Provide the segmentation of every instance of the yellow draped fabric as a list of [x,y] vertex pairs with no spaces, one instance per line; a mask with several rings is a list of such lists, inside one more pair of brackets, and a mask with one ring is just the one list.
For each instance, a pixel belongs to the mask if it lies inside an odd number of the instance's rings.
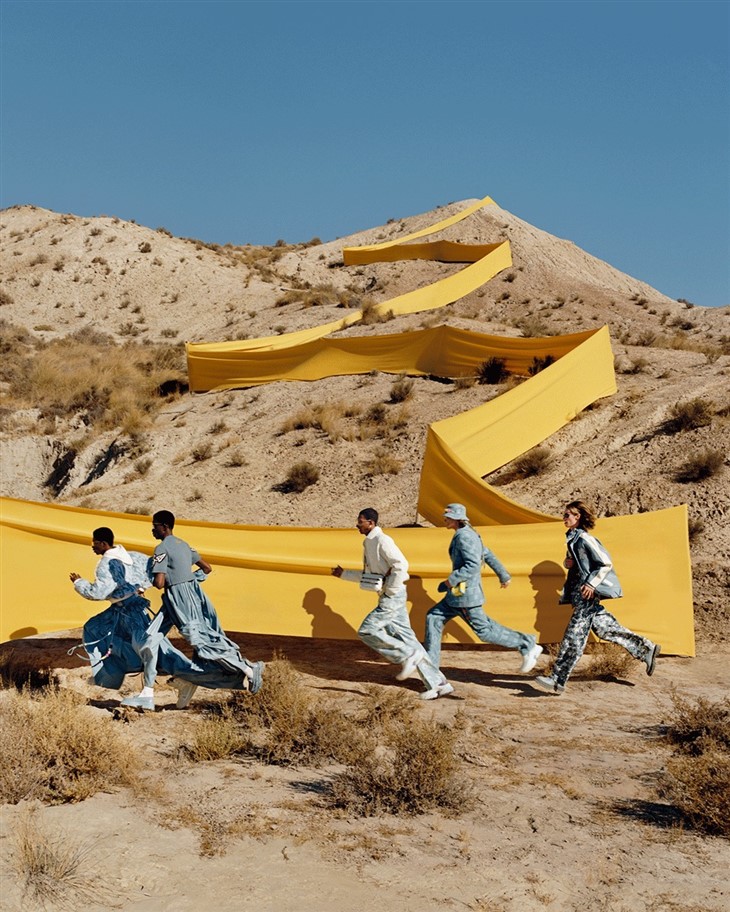
[[[373,370],[456,377],[472,375],[488,357],[503,357],[509,370],[524,375],[533,358],[553,355],[555,364],[482,406],[429,427],[418,504],[421,515],[438,525],[446,502],[466,503],[471,519],[514,577],[511,587],[501,591],[493,578],[487,583],[488,613],[509,627],[537,633],[543,643],[560,640],[570,609],[556,605],[563,578],[563,527],[551,516],[513,502],[481,479],[560,429],[590,403],[616,391],[608,329],[544,339],[497,338],[446,327],[396,335],[334,340],[323,337],[361,319],[359,311],[333,323],[286,335],[239,342],[187,345],[191,389],[200,391],[286,380],[306,381]],[[374,596],[330,576],[329,568],[337,564],[353,568],[361,567],[361,537],[353,530],[252,527],[180,522],[175,529],[217,568],[205,585],[227,629],[257,633],[352,639]],[[94,608],[75,594],[67,577],[71,570],[93,577],[94,558],[89,548],[91,530],[109,524],[126,547],[152,552],[149,519],[5,499],[0,501],[2,545],[0,639],[79,626]],[[666,510],[600,520],[597,533],[612,555],[627,597],[610,606],[623,624],[661,644],[665,653],[694,655],[691,577],[685,506]],[[477,245],[406,243],[456,223],[492,201],[488,197],[458,214],[401,239],[343,251],[346,264],[427,256],[472,264],[444,280],[377,305],[380,311],[404,314],[442,306],[466,295],[512,263],[509,244]],[[438,598],[436,587],[448,570],[448,533],[442,529],[399,529],[391,531],[412,565],[408,587],[413,627],[422,636],[425,613]],[[452,625],[457,640],[473,642],[471,630]]]
[[[338,563],[353,570],[362,566],[362,538],[354,529],[313,529],[237,526],[179,521],[175,532],[194,546],[215,568],[205,586],[227,630],[259,633],[352,639],[364,615],[374,606],[374,595],[329,575],[330,568]],[[0,503],[1,535],[0,638],[5,639],[79,626],[97,607],[77,595],[67,577],[72,570],[92,579],[96,558],[89,549],[92,529],[108,524],[125,547],[150,553],[154,547],[149,518],[2,499]],[[627,597],[607,605],[623,624],[661,644],[665,653],[694,655],[686,508],[678,507],[662,511],[600,520],[596,533],[612,554]],[[495,576],[485,575],[488,613],[502,623],[520,630],[537,633],[542,643],[560,640],[570,609],[556,603],[565,573],[561,566],[565,551],[562,523],[554,521],[522,526],[490,526],[479,529],[486,544],[499,556],[514,578],[508,590],[501,590]],[[410,561],[411,578],[408,587],[412,623],[419,637],[423,635],[425,613],[438,599],[437,585],[449,568],[447,551],[450,534],[446,529],[388,529]],[[472,632],[456,623],[446,641],[475,642]],[[151,590],[155,606],[158,594]]]
[[[479,288],[512,263],[509,241],[482,245],[469,245],[446,241],[411,245],[405,242],[437,232],[462,220],[487,205],[494,205],[493,199],[487,197],[457,214],[404,237],[372,245],[343,249],[344,265],[419,258],[471,263],[457,273],[417,290],[411,291],[375,305],[373,312],[383,315],[391,313],[397,316],[439,308],[456,301]],[[360,322],[363,312],[355,311],[335,321],[295,332],[250,340],[209,343],[187,343],[186,348],[190,389],[196,392],[225,389],[249,384],[245,367],[252,353],[294,348],[326,336]],[[253,379],[252,383],[269,381]]]

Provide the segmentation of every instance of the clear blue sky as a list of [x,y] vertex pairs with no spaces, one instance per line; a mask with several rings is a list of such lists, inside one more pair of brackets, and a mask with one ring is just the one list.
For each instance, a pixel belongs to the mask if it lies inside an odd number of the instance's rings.
[[277,240],[331,239],[456,200],[487,195],[521,218],[565,238],[667,294],[705,305],[730,305],[730,3],[677,0],[474,2],[341,2],[196,2],[2,0],[1,206],[26,203],[83,215],[113,215],[212,242],[269,244]]

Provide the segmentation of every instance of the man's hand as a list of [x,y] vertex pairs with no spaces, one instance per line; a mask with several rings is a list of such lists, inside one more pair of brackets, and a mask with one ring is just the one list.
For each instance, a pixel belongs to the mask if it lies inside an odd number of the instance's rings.
[[504,582],[501,582],[500,587],[501,589],[505,589],[509,586],[510,582],[510,580],[508,580]]
[[590,599],[594,597],[595,593],[595,589],[591,586],[586,583],[581,586],[580,591],[581,595],[586,599]]
[[331,575],[335,576],[335,577],[339,578],[341,577],[343,572],[343,568],[342,567],[338,565],[338,566],[332,568],[331,571]]
[[78,573],[72,572],[69,575],[69,580],[73,583],[77,580],[81,579],[81,577]]

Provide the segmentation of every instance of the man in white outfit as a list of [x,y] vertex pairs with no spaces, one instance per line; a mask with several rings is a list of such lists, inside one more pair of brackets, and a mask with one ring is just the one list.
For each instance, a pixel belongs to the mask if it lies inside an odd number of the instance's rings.
[[396,678],[403,681],[416,671],[427,689],[420,695],[421,699],[430,700],[453,693],[453,687],[429,658],[413,632],[406,606],[406,592],[405,583],[408,578],[408,563],[393,539],[378,526],[378,512],[368,507],[359,513],[356,526],[364,538],[364,571],[344,570],[339,564],[330,571],[336,577],[359,583],[361,588],[378,592],[378,606],[366,616],[358,631],[360,639],[390,662],[402,666]]

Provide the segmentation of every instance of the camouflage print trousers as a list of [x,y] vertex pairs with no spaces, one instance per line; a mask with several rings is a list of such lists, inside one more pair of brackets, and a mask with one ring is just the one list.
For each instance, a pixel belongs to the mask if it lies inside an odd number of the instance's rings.
[[616,643],[628,651],[635,658],[643,662],[649,648],[648,641],[619,624],[615,617],[604,609],[597,598],[585,599],[577,587],[571,594],[573,612],[566,628],[552,672],[553,678],[564,687],[574,667],[584,652],[588,637],[591,630],[601,639]]

